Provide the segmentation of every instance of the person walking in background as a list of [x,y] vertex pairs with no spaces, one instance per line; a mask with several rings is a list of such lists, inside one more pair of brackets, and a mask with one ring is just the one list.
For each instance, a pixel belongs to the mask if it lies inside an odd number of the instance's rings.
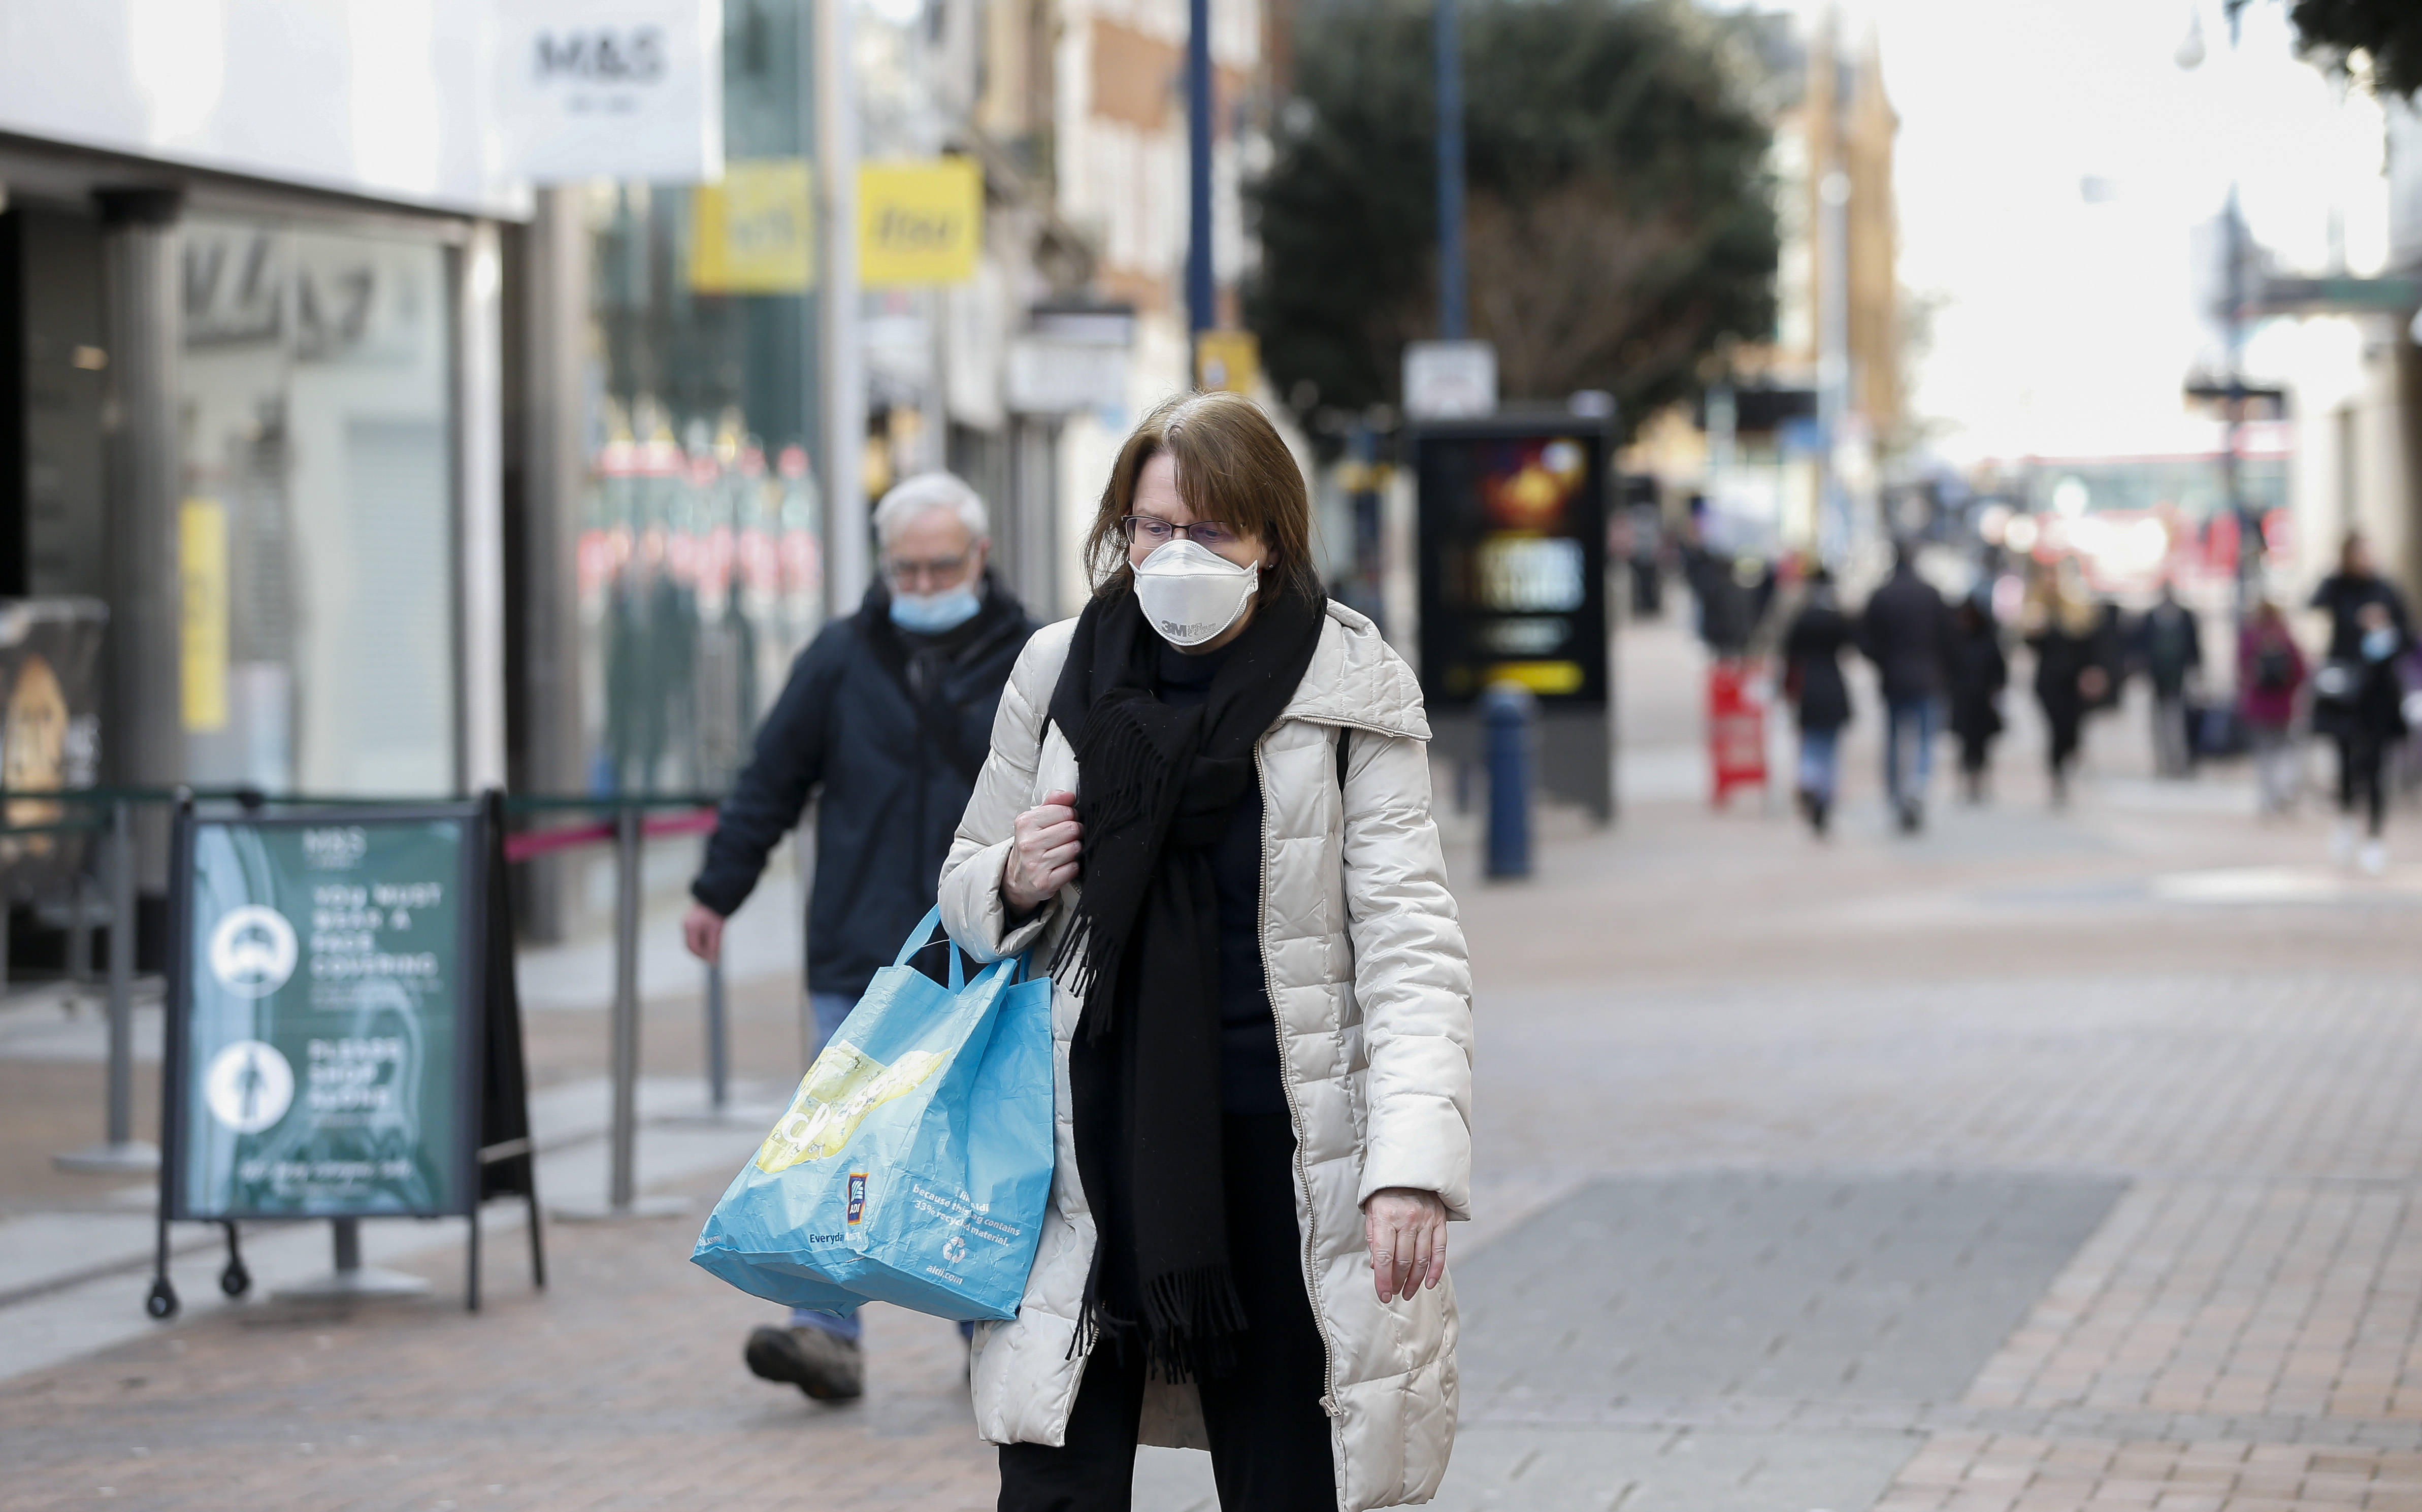
[[1417,681],[1361,614],[1325,600],[1314,573],[1303,476],[1267,417],[1247,398],[1218,391],[1172,399],[1143,419],[1117,455],[1086,545],[1095,592],[1079,618],[1040,631],[1012,676],[986,764],[940,883],[942,915],[954,941],[981,960],[1031,952],[1053,966],[1060,1169],[1018,1315],[979,1328],[971,1376],[976,1426],[1000,1448],[999,1512],[1126,1512],[1139,1442],[1206,1444],[1226,1512],[1347,1512],[1430,1500],[1448,1466],[1456,1418],[1455,1304],[1443,1265],[1447,1225],[1470,1206],[1470,975],[1430,804],[1427,723]]
[[2034,688],[2048,727],[2047,763],[2054,806],[2067,804],[2070,771],[2081,748],[2083,720],[2087,709],[2101,705],[2111,690],[2111,676],[2102,660],[2103,618],[2073,558],[2063,558],[2053,568],[2038,573],[2022,618],[2022,629],[2036,658]]
[[1893,575],[1870,595],[1860,622],[1859,641],[1864,652],[1876,665],[1886,709],[1884,775],[1887,796],[1902,832],[1914,832],[1922,827],[1924,798],[1930,772],[1932,743],[1950,641],[1948,610],[1939,591],[1916,574],[1911,544],[1896,543]]
[[2240,634],[2237,664],[2240,715],[2245,723],[2257,770],[2259,813],[2266,817],[2287,812],[2293,806],[2299,782],[2300,750],[2291,736],[2298,694],[2307,677],[2306,662],[2275,601],[2265,597],[2257,604],[2252,618]]
[[1992,742],[2005,728],[1999,701],[2008,677],[2007,661],[2000,641],[1999,628],[1988,606],[1976,593],[1962,599],[1953,614],[1947,671],[1951,727],[1959,746],[1959,767],[1966,802],[1981,804],[1987,795]]
[[1850,721],[1852,709],[1839,657],[1856,640],[1852,623],[1836,601],[1832,574],[1820,564],[1810,573],[1802,604],[1785,635],[1785,690],[1794,708],[1801,736],[1796,796],[1805,818],[1819,837],[1826,833],[1838,789],[1838,753],[1841,730]]
[[[2385,867],[2383,767],[2389,748],[2404,732],[2401,678],[2397,665],[2411,643],[2411,624],[2402,595],[2377,573],[2367,540],[2357,531],[2343,540],[2338,571],[2319,584],[2310,605],[2328,613],[2331,628],[2325,661],[2314,679],[2314,729],[2334,740],[2337,754],[2337,796],[2340,817],[2332,836],[2332,853],[2339,861],[2356,860],[2375,874]],[[2359,802],[2367,809],[2366,837],[2358,852],[2355,814]]]
[[1718,657],[1739,657],[1745,654],[1755,632],[1761,608],[1755,590],[1757,579],[1754,561],[1709,548],[1695,530],[1683,548],[1684,576],[1693,594],[1697,627],[1702,640]]
[[[936,472],[904,480],[873,511],[882,569],[855,615],[830,622],[800,656],[718,814],[683,929],[687,949],[707,962],[718,959],[725,921],[753,890],[770,851],[820,793],[815,869],[807,931],[809,997],[820,1038],[827,1041],[880,968],[936,902],[936,879],[978,774],[1004,683],[1035,625],[987,566],[989,529],[983,501],[959,478]],[[743,1354],[752,1373],[826,1401],[857,1398],[864,1381],[858,1318],[799,1310],[786,1328],[759,1327]]]
[[2193,761],[2187,701],[2188,684],[2203,671],[2203,652],[2197,619],[2177,597],[2174,581],[2163,580],[2158,600],[2138,624],[2134,649],[2138,664],[2145,668],[2152,691],[2151,718],[2156,774],[2166,779],[2189,776]]

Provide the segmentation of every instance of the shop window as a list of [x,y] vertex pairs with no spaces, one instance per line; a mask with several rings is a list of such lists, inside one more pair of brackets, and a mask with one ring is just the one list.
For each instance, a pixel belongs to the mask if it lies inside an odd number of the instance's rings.
[[422,795],[451,794],[457,782],[452,363],[446,254],[433,244],[234,220],[194,219],[183,228],[181,414],[184,497],[180,523],[186,770],[199,784],[249,783],[273,792]]
[[813,337],[811,172],[803,146],[799,66],[807,11],[796,0],[746,0],[728,12],[725,78],[727,168],[721,183],[705,187],[604,182],[590,186],[590,467],[577,565],[583,651],[581,697],[590,784],[595,791],[719,792],[746,759],[757,725],[825,615],[817,493],[812,480]]

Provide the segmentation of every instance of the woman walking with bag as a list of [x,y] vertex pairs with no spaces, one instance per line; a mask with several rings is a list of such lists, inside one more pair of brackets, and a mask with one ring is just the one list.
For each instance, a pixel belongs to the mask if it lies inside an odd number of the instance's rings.
[[1054,974],[1060,1142],[1051,1207],[1017,1319],[978,1328],[971,1384],[980,1432],[1001,1447],[1002,1512],[1126,1510],[1138,1442],[1207,1447],[1228,1512],[1352,1512],[1429,1499],[1444,1473],[1455,1422],[1454,1291],[1444,1281],[1445,1222],[1469,1216],[1470,970],[1430,811],[1425,718],[1414,676],[1362,616],[1324,600],[1311,567],[1305,483],[1275,430],[1249,400],[1214,392],[1169,401],[1143,421],[1118,455],[1087,545],[1096,593],[1081,616],[1039,632],[1011,676],[983,769],[941,880],[942,916],[954,939],[981,960],[1033,950]]

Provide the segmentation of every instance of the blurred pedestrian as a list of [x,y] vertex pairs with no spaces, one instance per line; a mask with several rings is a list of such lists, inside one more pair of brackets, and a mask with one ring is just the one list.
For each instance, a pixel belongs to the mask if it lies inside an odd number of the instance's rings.
[[1820,565],[1808,575],[1804,599],[1785,636],[1785,690],[1794,708],[1800,732],[1797,798],[1803,814],[1816,835],[1825,835],[1838,790],[1839,734],[1851,718],[1852,707],[1840,663],[1841,653],[1855,642],[1854,626],[1837,603],[1832,574]]
[[[2313,590],[2313,606],[2330,615],[2330,651],[2313,679],[2313,730],[2336,744],[2338,758],[2338,823],[2330,837],[2330,853],[2341,861],[2359,860],[2366,871],[2377,873],[2387,865],[2388,854],[2383,831],[2387,822],[2388,795],[2383,774],[2389,748],[2405,732],[2404,685],[2397,666],[2413,641],[2413,622],[2406,617],[2405,599],[2372,562],[2371,546],[2360,531],[2349,531],[2338,548],[2338,568]],[[2354,814],[2358,802],[2367,810],[2364,841],[2357,850]]]
[[1227,1512],[1340,1512],[1430,1500],[1446,1468],[1455,1423],[1455,1302],[1443,1273],[1446,1223],[1470,1205],[1470,978],[1429,804],[1427,725],[1416,680],[1360,614],[1323,600],[1313,570],[1306,485],[1282,440],[1251,401],[1214,391],[1170,400],[1145,418],[1118,453],[1086,544],[1096,590],[1080,617],[1040,632],[1013,675],[988,761],[941,880],[943,915],[957,943],[987,960],[1031,949],[1058,982],[1062,1169],[1018,1316],[979,1329],[971,1379],[978,1429],[1000,1449],[1001,1512],[1128,1508],[1139,1442],[1206,1444]]
[[2193,759],[2187,695],[2190,682],[2199,677],[2205,663],[2197,617],[2178,599],[2174,580],[2163,579],[2158,598],[2136,627],[2134,650],[2136,662],[2144,668],[2152,691],[2151,713],[2152,737],[2156,775],[2175,779],[2190,776]]
[[[707,961],[718,959],[725,921],[753,890],[771,850],[820,794],[806,969],[818,1035],[826,1041],[935,901],[937,876],[978,773],[1005,681],[1035,626],[1014,596],[988,570],[989,526],[983,501],[959,478],[936,472],[904,480],[874,510],[882,569],[855,615],[830,623],[797,659],[718,815],[683,928],[689,951]],[[826,1401],[859,1396],[863,1378],[859,1319],[799,1309],[787,1326],[755,1329],[743,1354],[752,1373]]]
[[1947,669],[1951,728],[1959,744],[1959,764],[1965,799],[1972,805],[1984,802],[1988,790],[1992,742],[2005,727],[1999,703],[2008,677],[2007,660],[2001,644],[1998,625],[1986,603],[1975,593],[1962,599],[1953,615]]
[[2307,677],[2306,662],[2275,601],[2264,596],[2240,635],[2238,656],[2239,708],[2247,730],[2257,769],[2259,812],[2265,816],[2286,813],[2293,805],[2298,788],[2301,751],[2291,735],[2298,694]]
[[1762,612],[1758,591],[1764,573],[1756,559],[1709,548],[1701,541],[1685,544],[1683,555],[1685,578],[1693,592],[1700,638],[1718,657],[1739,657],[1746,654]]
[[1870,594],[1860,623],[1860,646],[1877,667],[1886,712],[1884,775],[1887,796],[1902,832],[1915,832],[1923,824],[1924,799],[1930,773],[1932,745],[1950,640],[1948,610],[1940,592],[1916,574],[1912,545],[1903,541],[1895,544],[1894,569],[1889,578]]
[[2055,806],[2067,804],[2069,775],[2081,747],[2084,717],[2089,709],[2101,706],[2111,693],[2113,679],[2105,659],[2106,618],[2086,586],[2074,558],[2064,558],[2052,569],[2039,572],[2021,624],[2036,659],[2034,688],[2048,727],[2047,764]]

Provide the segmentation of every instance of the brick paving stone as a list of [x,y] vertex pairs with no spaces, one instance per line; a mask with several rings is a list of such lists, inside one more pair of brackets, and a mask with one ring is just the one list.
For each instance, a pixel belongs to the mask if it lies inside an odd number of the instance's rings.
[[[1842,827],[1825,846],[1750,806],[1637,801],[1603,834],[1547,811],[1531,882],[1479,886],[1470,819],[1445,817],[1479,983],[1475,1224],[1452,1236],[1467,1312],[1464,1432],[1440,1508],[1662,1512],[2154,1512],[2422,1507],[2422,1001],[2412,950],[2422,893],[2403,878],[2328,906],[2184,904],[2154,886],[2157,874],[2231,867],[2318,867],[2320,820],[2257,828],[2191,788],[2139,781],[2135,713],[2096,725],[2077,806],[2045,813],[2021,699],[1997,805],[1943,809],[1913,842],[1890,835],[1875,797],[1873,718],[1853,727]],[[684,1508],[715,1505],[957,1510],[991,1504],[993,1456],[974,1441],[948,1326],[877,1310],[867,1402],[832,1410],[747,1378],[736,1357],[745,1330],[772,1314],[685,1265],[688,1225],[557,1230],[557,1286],[543,1298],[502,1287],[476,1320],[439,1301],[315,1315],[251,1306],[0,1386],[0,1509],[118,1504],[169,1508]],[[1579,1261],[1569,1216],[1612,1192],[1729,1194],[1677,1219],[1725,1236],[1730,1293],[1640,1269],[1706,1261],[1682,1234],[1634,1233],[1603,1285],[1669,1299],[1670,1337],[1567,1289],[1489,1292],[1489,1282]],[[1936,1184],[2008,1192],[2102,1191],[2096,1222],[2039,1225],[2046,1252],[1991,1303],[1924,1338],[1941,1276],[2020,1274],[1974,1213],[1942,1228],[1859,1205]],[[1653,629],[1625,638],[1626,738],[1676,749],[1690,738],[1695,669],[1675,635]],[[1851,1288],[1794,1276],[1753,1307],[1731,1300],[1786,1253],[1864,1259],[1879,1235],[1905,1237],[1905,1296],[1837,1309]],[[567,1011],[533,1016],[532,1057],[542,1078],[587,1074],[603,1052],[602,1020]],[[788,999],[743,1023],[740,1074],[795,1075]],[[1141,1512],[1205,1507],[1200,1456],[1152,1457]],[[696,1058],[689,1017],[651,1017],[650,1063]],[[1896,1355],[1867,1395],[1840,1390],[1845,1363]],[[1730,1319],[1779,1347],[1768,1363],[1726,1331]],[[1809,1192],[1850,1192],[1846,1207],[1809,1206]],[[429,1262],[449,1296],[451,1256]]]
[[951,1325],[886,1309],[869,1309],[870,1394],[862,1404],[829,1409],[747,1376],[737,1356],[747,1327],[778,1315],[684,1263],[695,1224],[663,1221],[555,1230],[551,1289],[541,1297],[503,1289],[477,1318],[438,1300],[365,1306],[348,1313],[266,1306],[186,1327],[69,1367],[0,1385],[0,1442],[8,1445],[0,1508],[85,1506],[104,1493],[121,1504],[165,1509],[478,1508],[684,1508],[715,1502],[824,1507],[989,1508],[995,1491],[992,1456],[973,1436],[962,1386],[962,1347]]

